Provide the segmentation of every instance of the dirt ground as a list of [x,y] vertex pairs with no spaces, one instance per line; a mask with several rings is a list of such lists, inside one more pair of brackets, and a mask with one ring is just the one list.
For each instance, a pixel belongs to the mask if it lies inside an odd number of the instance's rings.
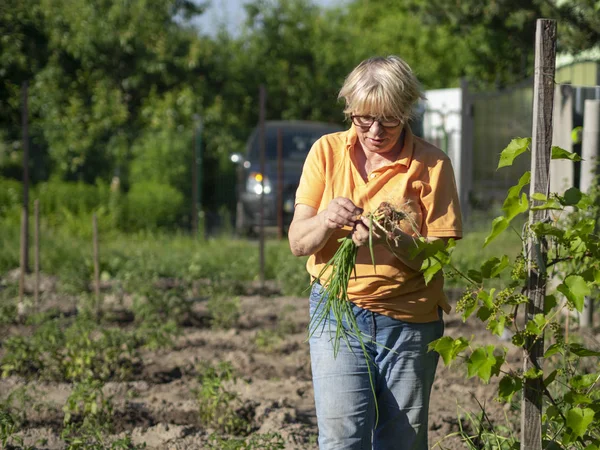
[[[134,443],[145,443],[148,449],[184,449],[189,450],[211,448],[207,443],[212,430],[201,426],[198,413],[198,405],[191,391],[198,386],[197,369],[199,363],[226,361],[231,363],[239,379],[227,388],[237,393],[246,416],[250,417],[254,433],[279,433],[285,440],[287,449],[317,450],[316,439],[317,430],[311,381],[308,345],[305,341],[308,321],[308,299],[302,298],[248,295],[240,297],[242,315],[236,328],[227,330],[212,330],[206,322],[199,321],[193,326],[185,326],[173,349],[158,351],[143,351],[142,367],[129,382],[107,382],[103,393],[113,401],[118,437],[129,433]],[[495,401],[496,387],[465,377],[465,367],[459,364],[446,369],[440,362],[431,400],[429,434],[431,448],[457,449],[466,447],[457,436],[446,437],[459,430],[459,417],[467,411],[480,412],[478,404],[484,405],[490,418],[498,424],[506,424],[507,407]],[[62,408],[71,392],[71,385],[67,383],[33,381],[28,383],[16,375],[0,380],[0,400],[19,387],[27,386],[32,403],[27,406],[25,430],[20,433],[27,445],[34,445],[39,449],[62,449],[65,445],[60,438],[63,416]],[[509,346],[485,331],[476,319],[465,323],[453,314],[446,318],[446,335],[475,337],[476,341]],[[286,335],[270,345],[259,345],[257,339],[264,330],[280,330],[284,320]],[[207,317],[207,301],[198,299],[193,308],[198,317]],[[511,364],[520,365],[520,354],[514,351],[507,356]],[[6,328],[0,335],[1,340],[17,330]],[[45,444],[36,444],[41,438]]]

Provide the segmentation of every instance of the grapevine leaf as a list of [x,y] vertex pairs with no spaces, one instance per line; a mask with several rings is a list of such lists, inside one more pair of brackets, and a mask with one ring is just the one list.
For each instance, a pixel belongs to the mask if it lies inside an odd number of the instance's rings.
[[563,202],[562,200],[563,205],[568,206],[577,205],[581,199],[582,197],[582,192],[578,189],[574,187],[570,187],[564,194],[562,198]]
[[506,217],[500,216],[493,220],[492,225],[492,230],[490,234],[486,238],[483,247],[487,246],[490,242],[500,235],[508,226],[509,222]]
[[514,394],[522,389],[523,384],[521,379],[510,374],[504,376],[500,381],[498,390],[499,398],[509,403]]
[[476,349],[471,355],[467,361],[467,369],[469,378],[476,375],[487,383],[493,374],[498,374],[500,366],[504,361],[504,357],[497,357],[493,354],[495,347],[494,345],[490,345],[484,348],[482,347]]
[[593,409],[589,408],[573,408],[567,412],[566,418],[566,422],[567,426],[571,429],[576,437],[582,437],[587,429],[587,428],[593,421],[595,413]]
[[537,192],[534,192],[531,197],[533,200],[540,201],[544,202],[547,201],[547,196],[541,193]]
[[574,391],[570,391],[564,395],[563,400],[568,403],[572,405],[592,404],[594,402],[590,396],[586,395]]
[[544,314],[548,314],[558,303],[556,296],[552,294],[545,296],[544,305]]
[[467,276],[476,283],[480,283],[483,281],[483,277],[482,272],[475,270],[471,269],[467,271]]
[[598,374],[591,373],[589,374],[582,374],[576,375],[570,378],[569,381],[570,386],[576,389],[586,389],[596,382],[598,378]]
[[499,320],[493,320],[489,321],[488,326],[488,327],[492,333],[498,336],[502,336],[504,332],[505,328],[505,317],[501,317],[497,319]]
[[437,273],[443,268],[441,263],[437,260],[433,258],[428,258],[423,261],[421,268],[426,285],[428,285],[435,275]]
[[531,138],[514,138],[509,144],[501,153],[499,163],[497,169],[508,166],[512,165],[515,158],[521,154],[528,150],[531,142]]
[[496,257],[492,257],[486,261],[481,265],[481,273],[484,278],[493,278],[498,276],[505,268],[509,266],[509,259],[507,255],[503,255],[501,259]]
[[564,240],[565,231],[559,228],[555,227],[548,223],[539,222],[532,225],[531,229],[538,237],[545,236],[552,236],[557,238],[560,240]]
[[547,387],[555,380],[558,373],[558,371],[556,370],[552,371],[549,376],[544,379],[543,383],[545,387]]
[[483,290],[478,293],[477,298],[481,300],[484,304],[486,306],[491,309],[493,309],[493,299],[495,292],[496,288],[492,288],[489,293],[487,291],[483,291]]
[[580,357],[595,356],[600,356],[600,352],[591,350],[584,347],[580,344],[570,344],[569,346],[569,350],[576,355]]
[[523,373],[523,377],[527,379],[535,379],[539,378],[543,376],[543,371],[540,369],[533,367],[532,367]]
[[502,208],[508,221],[510,221],[519,214],[527,211],[529,204],[526,193],[520,195],[522,188],[528,184],[529,184],[531,178],[531,174],[528,170],[520,177],[518,184],[512,187],[508,191],[507,196],[503,204]]
[[557,146],[552,146],[551,151],[551,159],[567,159],[576,162],[582,161],[582,158],[577,154],[573,152],[569,152]]
[[548,348],[544,354],[544,358],[548,358],[553,355],[557,353],[561,353],[562,355],[562,346],[559,344],[555,344],[557,343],[553,344]]
[[549,198],[545,203],[531,207],[531,210],[535,211],[540,210],[560,210],[564,209],[563,205],[556,199],[554,198]]
[[482,321],[486,321],[491,315],[493,311],[489,308],[485,306],[481,306],[477,313],[477,317]]
[[429,350],[433,350],[441,355],[445,365],[450,364],[457,356],[462,351],[469,346],[469,342],[465,338],[461,337],[455,340],[448,336],[445,336],[441,338],[434,341],[429,344]]
[[569,275],[556,289],[563,294],[576,308],[580,313],[583,309],[585,297],[590,295],[591,292],[589,287],[585,280],[580,275]]

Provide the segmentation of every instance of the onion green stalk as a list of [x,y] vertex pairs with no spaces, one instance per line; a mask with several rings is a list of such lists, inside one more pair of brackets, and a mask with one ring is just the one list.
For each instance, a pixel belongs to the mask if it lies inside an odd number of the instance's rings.
[[[359,250],[350,237],[345,237],[338,240],[341,244],[331,260],[324,266],[315,282],[321,282],[323,289],[318,305],[309,323],[309,338],[317,331],[331,313],[335,319],[337,325],[332,343],[333,347],[334,357],[337,357],[342,340],[351,348],[349,339],[353,337],[357,339],[366,358],[370,384],[374,398],[376,397],[374,380],[370,365],[370,360],[361,331],[358,326],[347,291],[348,283],[355,268],[356,256]],[[326,279],[321,279],[330,267],[332,271]],[[379,417],[379,409],[375,400],[376,416],[376,422]],[[370,245],[372,250],[372,239]]]

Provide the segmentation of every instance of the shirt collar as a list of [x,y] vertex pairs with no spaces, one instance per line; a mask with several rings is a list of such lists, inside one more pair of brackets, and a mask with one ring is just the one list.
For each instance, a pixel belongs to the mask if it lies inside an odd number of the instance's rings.
[[[409,126],[405,124],[404,129],[404,142],[403,147],[397,159],[393,164],[398,164],[407,167],[409,167],[413,157],[414,145],[414,136]],[[351,124],[351,126],[347,133],[345,141],[345,146],[346,150],[350,150],[355,144],[358,138],[354,124]]]

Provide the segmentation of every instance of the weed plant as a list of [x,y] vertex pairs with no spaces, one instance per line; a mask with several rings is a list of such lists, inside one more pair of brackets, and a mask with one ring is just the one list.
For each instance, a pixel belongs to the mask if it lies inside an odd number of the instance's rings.
[[63,426],[61,437],[67,445],[67,450],[112,450],[129,449],[134,450],[146,448],[145,444],[139,445],[134,445],[129,436],[115,440],[109,440],[105,436],[114,432],[114,419],[112,398],[105,395],[103,391],[103,383],[99,380],[88,379],[74,385],[73,389],[63,408],[64,413]]
[[198,369],[199,373],[197,379],[199,386],[191,391],[199,404],[199,419],[204,426],[214,429],[221,433],[236,435],[247,435],[250,431],[251,427],[247,418],[239,414],[237,407],[241,407],[239,395],[235,392],[229,390],[226,384],[235,384],[237,377],[230,362],[222,361],[215,367],[207,364],[201,365]]
[[209,449],[218,450],[281,450],[285,449],[285,442],[282,436],[278,433],[256,434],[248,438],[228,438],[222,437],[214,433],[210,435],[207,445]]
[[227,329],[234,328],[237,324],[241,314],[241,306],[239,297],[230,297],[226,295],[217,294],[210,297],[207,303],[207,308],[210,315],[210,322],[212,327],[218,329]]

